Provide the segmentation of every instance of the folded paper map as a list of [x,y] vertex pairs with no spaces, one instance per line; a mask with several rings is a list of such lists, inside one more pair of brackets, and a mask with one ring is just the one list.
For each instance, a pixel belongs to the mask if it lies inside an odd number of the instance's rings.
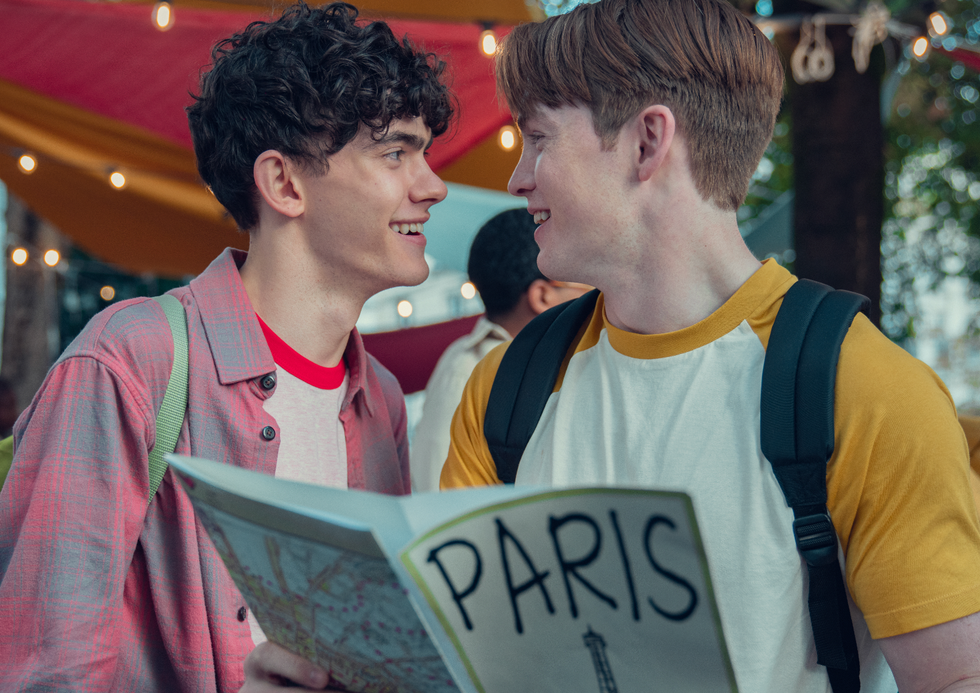
[[684,493],[633,488],[546,488],[503,486],[396,497],[289,482],[215,462],[172,455],[168,458],[230,573],[269,639],[331,670],[332,682],[349,690],[370,693],[513,693],[517,691],[605,693],[730,693],[736,689],[691,500]]

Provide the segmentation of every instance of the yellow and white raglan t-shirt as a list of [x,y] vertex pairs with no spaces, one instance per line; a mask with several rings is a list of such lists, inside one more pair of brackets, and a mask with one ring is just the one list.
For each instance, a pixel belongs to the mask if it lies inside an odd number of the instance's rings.
[[[739,690],[754,693],[831,693],[825,667],[817,665],[806,601],[806,572],[791,534],[793,517],[760,446],[760,388],[766,344],[783,295],[797,279],[773,261],[767,261],[723,306],[703,321],[675,333],[643,336],[617,329],[605,320],[602,296],[565,365],[520,463],[515,483],[563,486],[612,485],[654,487],[686,491],[693,499]],[[862,315],[857,316],[842,346],[836,381],[835,451],[827,470],[828,508],[840,538],[861,662],[862,692],[896,693],[895,682],[874,640],[916,630],[980,612],[980,525],[969,487],[967,446],[948,392],[935,373],[888,340]],[[481,429],[490,389],[506,345],[500,346],[476,367],[454,418],[449,455],[440,480],[444,488],[500,483]]]

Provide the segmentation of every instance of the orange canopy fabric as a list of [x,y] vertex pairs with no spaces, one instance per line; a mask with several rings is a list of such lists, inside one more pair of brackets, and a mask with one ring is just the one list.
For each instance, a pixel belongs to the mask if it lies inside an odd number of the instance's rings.
[[[94,256],[132,271],[177,276],[197,273],[227,245],[245,245],[221,207],[198,181],[184,112],[201,70],[208,64],[211,45],[257,19],[269,18],[261,12],[205,10],[178,7],[175,25],[164,33],[152,26],[148,5],[77,2],[73,0],[0,0],[0,26],[5,34],[0,55],[0,177],[14,193]],[[396,35],[408,35],[413,41],[449,61],[449,79],[460,105],[458,125],[430,149],[430,163],[436,171],[449,167],[511,120],[508,112],[496,102],[491,60],[478,50],[481,25],[388,20]],[[35,153],[40,164],[32,174],[24,175],[15,162],[21,152]],[[128,185],[120,191],[108,185],[107,176],[113,169],[125,173]]]

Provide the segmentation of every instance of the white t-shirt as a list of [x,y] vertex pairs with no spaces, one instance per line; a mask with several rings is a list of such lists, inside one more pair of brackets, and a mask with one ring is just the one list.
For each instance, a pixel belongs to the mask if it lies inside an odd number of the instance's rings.
[[[349,377],[343,359],[335,368],[323,367],[305,358],[286,344],[259,319],[277,367],[275,392],[263,403],[263,409],[274,418],[279,428],[280,443],[275,472],[277,478],[338,488],[348,488],[345,430],[339,415],[348,387]],[[253,642],[257,645],[267,639],[249,609],[248,616]]]
[[[785,293],[796,279],[774,262],[767,262],[720,308],[700,323],[673,333],[642,336],[615,328],[604,315],[602,297],[570,356],[520,461],[517,484],[643,486],[687,491],[692,497],[739,690],[755,693],[831,693],[825,668],[817,665],[807,606],[807,574],[792,537],[792,516],[760,444],[760,384],[771,326]],[[863,315],[857,316],[843,344],[836,379],[835,452],[827,468],[828,507],[843,548],[848,589],[858,607],[851,610],[861,659],[862,692],[895,693],[895,682],[873,638],[903,634],[980,611],[980,529],[968,482],[967,448],[948,392],[930,369],[887,340]],[[499,347],[476,367],[453,421],[451,446],[441,479],[444,488],[499,483],[482,429],[490,388],[505,347]]]

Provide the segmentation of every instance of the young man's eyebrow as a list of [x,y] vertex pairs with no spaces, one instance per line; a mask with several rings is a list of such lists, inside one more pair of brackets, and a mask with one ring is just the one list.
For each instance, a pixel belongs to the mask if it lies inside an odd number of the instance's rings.
[[431,137],[427,140],[420,136],[415,134],[397,131],[390,131],[375,141],[375,146],[381,147],[393,144],[401,144],[412,149],[419,151],[425,151],[432,145],[433,141]]

